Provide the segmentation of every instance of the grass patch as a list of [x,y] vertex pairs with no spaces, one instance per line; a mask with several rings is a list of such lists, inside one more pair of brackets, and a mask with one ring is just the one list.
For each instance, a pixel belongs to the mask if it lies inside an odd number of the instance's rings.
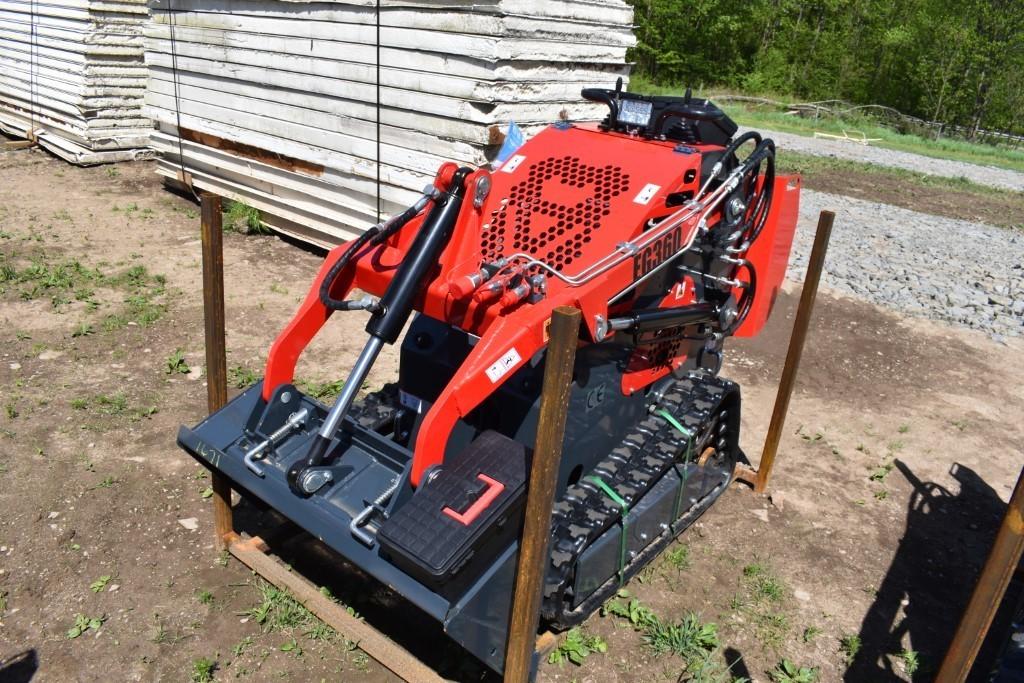
[[260,603],[244,613],[254,620],[265,632],[309,626],[319,619],[285,591],[260,579],[256,585],[260,595]]
[[66,633],[67,639],[74,639],[91,630],[98,631],[107,618],[106,615],[95,617],[88,617],[82,614],[77,614],[73,624]]
[[256,383],[259,379],[259,375],[254,371],[242,365],[238,365],[228,369],[228,379],[230,384],[237,388],[242,389],[246,388]]
[[859,652],[862,646],[861,638],[856,634],[846,634],[841,637],[839,649],[844,655],[847,666],[851,664]]
[[[118,290],[126,293],[119,313],[108,314],[99,324],[105,332],[119,330],[130,322],[143,326],[151,324],[162,317],[166,311],[165,292],[165,276],[150,274],[145,266],[137,265],[115,274],[107,274],[97,268],[89,268],[77,260],[49,262],[42,256],[26,262],[15,263],[11,257],[0,255],[0,294],[14,288],[21,300],[30,301],[48,297],[52,307],[58,311],[73,301],[84,302],[87,311],[94,311],[102,305],[95,299],[95,291],[100,288]],[[94,333],[95,327],[88,321],[81,321],[71,336],[78,337]]]
[[778,170],[783,173],[799,173],[806,176],[812,176],[829,172],[849,172],[873,176],[881,183],[887,181],[910,183],[924,187],[967,192],[989,197],[1007,195],[1023,195],[1008,190],[974,182],[965,177],[948,177],[847,159],[809,154],[784,149],[778,156]]
[[690,612],[677,622],[670,622],[662,619],[636,599],[627,600],[613,599],[602,610],[603,614],[625,619],[641,634],[646,645],[655,656],[671,653],[686,659],[697,658],[719,646],[716,623],[703,623],[695,613]]
[[301,379],[296,379],[295,384],[308,396],[323,402],[332,402],[336,399],[344,384],[344,380],[339,380],[323,382],[318,382]]
[[913,650],[905,649],[897,656],[901,661],[905,673],[911,676],[920,669],[920,664],[919,653]]
[[759,601],[780,602],[783,596],[784,588],[783,583],[769,571],[767,567],[760,563],[752,563],[742,568],[744,580],[755,599]]
[[783,658],[774,669],[768,672],[773,683],[816,683],[818,680],[818,672],[817,668],[800,666],[787,659]]
[[89,585],[90,590],[95,593],[98,593],[103,591],[114,577],[111,575],[103,575]]
[[205,657],[193,660],[190,675],[191,683],[209,683],[213,681],[217,665],[215,661]]
[[578,666],[582,664],[589,655],[596,652],[603,653],[607,652],[607,643],[598,636],[588,634],[582,629],[578,627],[569,630],[563,639],[549,655],[548,659],[549,663],[561,666],[564,662],[568,661]]
[[[911,152],[926,156],[1000,167],[1024,172],[1024,150],[1012,149],[948,138],[932,139],[900,132],[882,125],[867,116],[853,114],[842,118],[805,118],[777,110],[771,110],[742,103],[719,103],[728,115],[741,125],[753,128],[761,128],[809,136],[817,132],[842,134],[843,130],[863,132],[867,138],[881,138],[880,142],[872,142],[872,146]],[[685,86],[663,86],[655,84],[641,76],[634,75],[630,79],[630,88],[633,92],[682,96]],[[716,94],[706,94],[711,100],[716,100]],[[786,99],[776,96],[771,99]]]
[[104,416],[125,417],[135,422],[158,413],[158,409],[155,405],[143,406],[133,406],[124,392],[117,392],[113,394],[102,394],[87,398],[80,397],[71,400],[70,404],[73,409],[80,410],[90,410],[95,414]]
[[243,232],[247,234],[266,234],[271,231],[264,224],[259,210],[242,202],[234,201],[229,201],[224,216],[224,230]]
[[754,562],[743,567],[740,582],[743,590],[733,598],[731,607],[742,615],[744,622],[752,626],[756,637],[766,649],[777,651],[784,642],[791,629],[791,618],[782,608],[786,592],[785,584],[772,571],[767,565],[761,562]]
[[875,468],[869,476],[869,481],[879,482],[883,482],[894,467],[894,463],[886,463]]
[[813,625],[805,628],[802,634],[801,639],[803,643],[809,643],[813,641],[816,637],[822,633],[822,629]]
[[173,375],[174,374],[189,374],[191,370],[190,366],[186,363],[184,352],[181,348],[177,348],[165,361],[165,374]]

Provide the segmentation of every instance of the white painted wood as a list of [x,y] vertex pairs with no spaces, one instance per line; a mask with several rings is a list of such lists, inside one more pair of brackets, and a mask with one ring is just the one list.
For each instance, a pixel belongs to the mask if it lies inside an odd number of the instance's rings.
[[[411,203],[445,160],[472,166],[488,164],[510,121],[516,121],[527,136],[561,117],[592,120],[604,116],[605,108],[579,99],[582,87],[612,86],[618,76],[627,76],[626,51],[633,43],[630,7],[622,0],[476,0],[471,4],[450,0],[382,0],[378,29],[377,0],[151,0],[152,20],[143,27],[148,83],[144,110],[156,123],[151,145],[162,155],[157,172],[169,178],[190,177],[195,186],[257,207],[274,228],[323,245],[351,238],[378,220],[378,202],[388,214]],[[90,48],[71,55],[47,52],[47,87],[56,92],[71,87],[56,71],[60,61],[92,68]],[[56,51],[82,27],[63,14],[45,37],[55,42],[42,46]],[[117,105],[119,94],[96,92],[95,102]],[[0,0],[2,11],[26,0]],[[190,131],[186,140],[177,137],[178,125]],[[53,0],[73,6],[85,0]],[[96,39],[89,46],[104,47],[109,43]]]
[[147,72],[144,60],[143,22],[148,14],[144,0],[48,0],[44,1],[0,0],[0,128],[12,134],[36,138],[41,145],[73,163],[90,164],[139,158],[151,154],[146,148],[152,123],[142,112]]

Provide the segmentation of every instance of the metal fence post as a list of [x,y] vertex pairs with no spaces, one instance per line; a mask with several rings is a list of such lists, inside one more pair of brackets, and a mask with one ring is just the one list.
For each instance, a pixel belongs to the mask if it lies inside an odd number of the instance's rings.
[[[223,239],[221,197],[210,193],[202,193],[201,198],[201,225],[204,315],[208,408],[210,413],[217,411],[227,403],[227,385],[223,259]],[[218,546],[226,549],[226,538],[233,530],[230,482],[225,476],[215,471],[211,471],[215,528]]]
[[548,549],[556,480],[560,465],[565,426],[581,317],[579,309],[563,306],[555,309],[551,318],[550,341],[547,352],[536,443],[530,473],[523,531],[520,544],[511,618],[507,643],[504,676],[505,683],[525,683],[529,681],[536,644],[542,587],[548,563]]

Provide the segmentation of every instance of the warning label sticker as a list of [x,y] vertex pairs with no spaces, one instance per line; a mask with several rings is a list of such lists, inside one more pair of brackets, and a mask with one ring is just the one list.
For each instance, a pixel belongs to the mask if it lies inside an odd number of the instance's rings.
[[526,158],[524,155],[514,155],[507,160],[500,168],[501,171],[507,173],[513,173],[521,164]]
[[660,189],[660,185],[650,184],[646,184],[636,196],[633,201],[638,204],[645,205],[649,203],[650,201]]
[[520,356],[514,347],[503,354],[501,358],[484,371],[492,383],[495,383],[519,364],[521,360]]

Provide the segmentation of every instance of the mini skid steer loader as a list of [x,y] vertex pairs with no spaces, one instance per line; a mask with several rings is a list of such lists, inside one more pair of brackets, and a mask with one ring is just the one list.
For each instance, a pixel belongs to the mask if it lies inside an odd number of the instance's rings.
[[[494,171],[444,164],[416,204],[329,253],[309,293],[270,350],[263,379],[192,429],[181,427],[177,442],[201,463],[226,475],[238,490],[273,508],[442,624],[447,634],[494,670],[502,670],[530,457],[536,435],[546,344],[546,324],[557,305],[576,306],[583,314],[552,525],[542,616],[548,626],[564,629],[586,618],[716,500],[729,483],[739,455],[740,394],[738,385],[718,376],[726,337],[756,335],[766,322],[785,273],[797,218],[800,178],[775,175],[775,144],[752,131],[737,135],[737,126],[714,104],[690,97],[650,97],[623,91],[621,80],[615,89],[584,89],[582,97],[608,105],[608,114],[601,124],[555,123],[533,137]],[[291,382],[299,354],[336,310],[368,312],[367,340],[333,407],[305,395]],[[359,389],[382,348],[400,340],[398,381],[360,398]]]

